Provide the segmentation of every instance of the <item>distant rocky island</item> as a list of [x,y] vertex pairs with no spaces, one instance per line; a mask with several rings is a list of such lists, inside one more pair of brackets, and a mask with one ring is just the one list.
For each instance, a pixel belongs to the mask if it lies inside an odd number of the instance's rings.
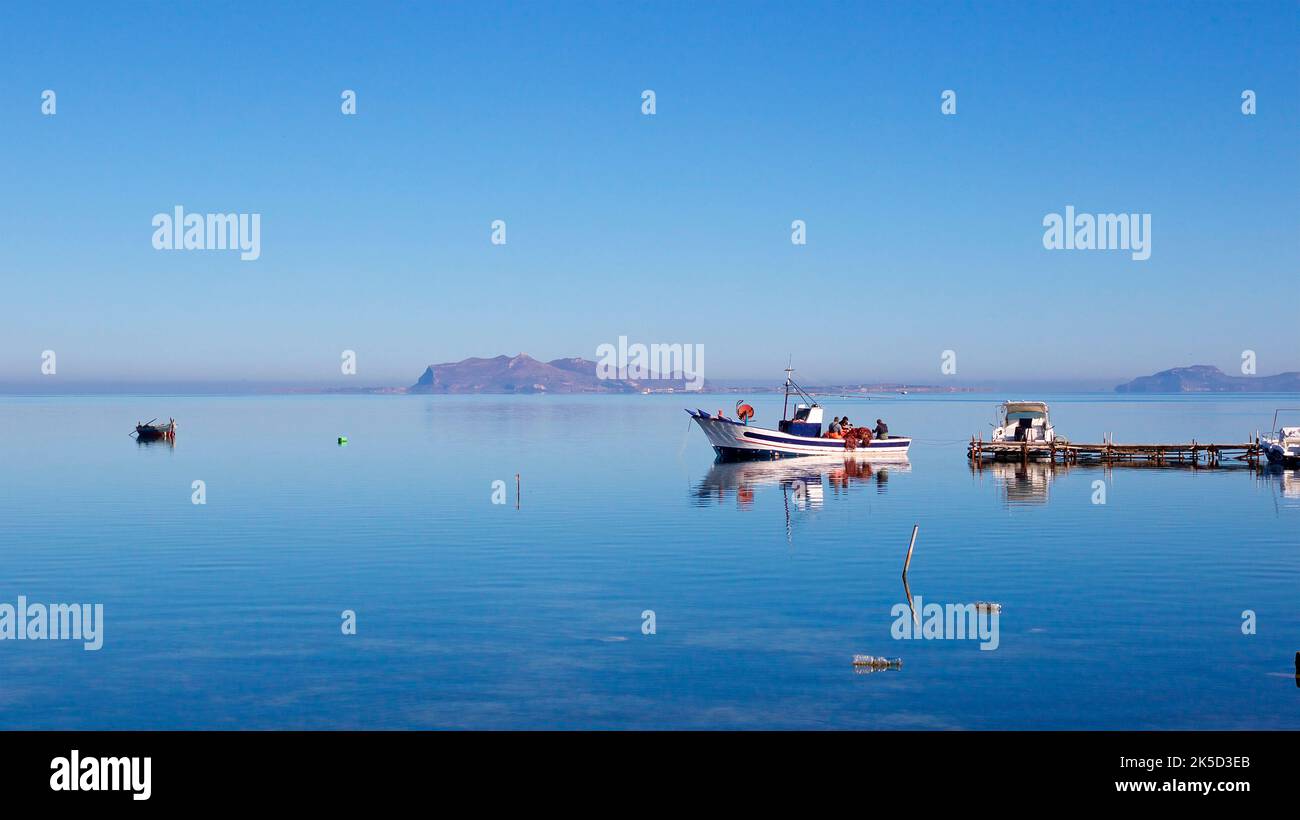
[[[527,393],[674,393],[687,391],[688,382],[683,379],[603,379],[598,377],[597,362],[577,357],[543,362],[522,353],[516,356],[499,356],[492,358],[469,358],[459,362],[430,365],[413,385],[404,390],[408,393],[418,394]],[[814,394],[886,392],[966,392],[969,388],[881,384],[844,385],[807,386]],[[784,387],[772,384],[756,386],[724,385],[705,379],[702,393],[779,393]]]
[[1197,365],[1166,370],[1149,376],[1143,376],[1114,388],[1117,393],[1176,393],[1199,392],[1300,392],[1300,372],[1288,372],[1270,376],[1229,376],[1216,367],[1208,365]]
[[630,379],[602,379],[597,377],[597,362],[576,357],[543,362],[521,353],[515,357],[502,355],[491,358],[468,358],[458,362],[429,365],[416,382],[405,390],[410,394],[461,394],[484,393],[500,394],[531,393],[635,393],[647,390],[685,390],[685,380],[679,379],[637,381]]
[[[670,393],[685,392],[689,386],[686,379],[632,379],[602,378],[598,376],[597,362],[578,357],[562,358],[544,362],[521,352],[514,356],[501,355],[489,358],[472,357],[460,361],[429,365],[412,386],[402,387],[329,388],[322,392],[358,394],[563,394],[584,393],[601,394]],[[863,394],[877,392],[967,392],[972,388],[890,384],[813,385],[806,388],[817,394]],[[725,385],[704,379],[702,392],[755,394],[779,392],[784,388],[777,384],[755,385]]]

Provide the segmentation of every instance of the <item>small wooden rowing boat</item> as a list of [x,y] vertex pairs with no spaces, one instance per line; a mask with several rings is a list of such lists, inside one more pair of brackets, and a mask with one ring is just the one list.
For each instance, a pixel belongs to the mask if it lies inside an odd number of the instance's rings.
[[155,424],[156,419],[142,424],[138,423],[135,429],[135,433],[138,439],[145,441],[164,439],[165,440],[174,440],[177,425],[174,418],[170,418],[167,424]]

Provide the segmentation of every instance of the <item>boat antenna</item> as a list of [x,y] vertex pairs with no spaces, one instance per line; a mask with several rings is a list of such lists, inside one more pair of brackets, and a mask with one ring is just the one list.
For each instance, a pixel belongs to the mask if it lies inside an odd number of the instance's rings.
[[793,387],[797,394],[805,399],[813,406],[820,406],[816,400],[796,383],[792,379],[793,368],[789,364],[785,369],[786,375],[785,386],[785,401],[783,405],[783,421],[788,417],[788,401],[791,387]]

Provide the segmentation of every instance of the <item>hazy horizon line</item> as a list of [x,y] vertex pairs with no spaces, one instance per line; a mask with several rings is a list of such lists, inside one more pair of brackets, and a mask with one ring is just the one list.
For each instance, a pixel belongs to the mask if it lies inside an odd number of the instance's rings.
[[[161,393],[193,393],[215,395],[283,394],[365,394],[374,391],[405,391],[413,385],[354,381],[243,379],[187,379],[127,380],[101,379],[60,379],[54,384],[50,380],[0,381],[0,395],[123,395]],[[1121,377],[1090,377],[1069,379],[973,379],[943,383],[938,381],[870,380],[840,380],[802,385],[806,390],[817,391],[830,388],[865,387],[924,389],[925,394],[944,394],[949,391],[982,393],[1012,390],[1044,390],[1067,393],[1114,392],[1115,387],[1131,380]],[[706,394],[716,390],[775,389],[782,385],[781,379],[710,378],[704,390],[698,392]],[[547,391],[557,395],[606,395],[599,391]],[[477,395],[511,395],[486,392]],[[455,395],[473,395],[477,393],[456,393]],[[611,390],[610,395],[623,394]]]

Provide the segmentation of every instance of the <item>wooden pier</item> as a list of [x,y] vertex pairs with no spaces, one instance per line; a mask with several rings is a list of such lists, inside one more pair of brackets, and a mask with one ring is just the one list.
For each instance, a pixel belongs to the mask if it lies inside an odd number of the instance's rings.
[[1189,443],[1117,444],[1109,434],[1101,444],[1071,442],[1059,439],[1051,442],[1037,441],[988,442],[979,437],[972,437],[968,450],[968,459],[976,463],[989,459],[1009,461],[1047,460],[1063,463],[1138,464],[1213,468],[1236,465],[1258,468],[1261,464],[1261,451],[1257,437],[1244,443],[1201,443],[1194,440]]

